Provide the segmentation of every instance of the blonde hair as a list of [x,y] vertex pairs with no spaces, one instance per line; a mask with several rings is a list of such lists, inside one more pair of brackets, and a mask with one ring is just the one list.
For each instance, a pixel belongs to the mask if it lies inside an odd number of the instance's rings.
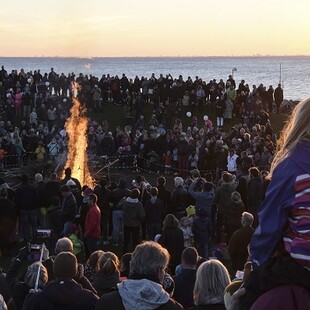
[[197,272],[195,284],[193,292],[194,302],[197,306],[211,303],[215,300],[220,301],[224,301],[224,293],[225,289],[231,282],[228,271],[224,265],[219,261],[215,259],[211,259],[201,264],[198,269]]
[[39,286],[41,289],[48,281],[48,274],[47,270],[43,264],[39,262],[36,262],[27,267],[27,271],[24,278],[24,282],[30,287],[34,289],[38,271],[40,266]]
[[297,145],[301,140],[306,141],[310,141],[310,127],[309,123],[310,107],[310,98],[309,98],[297,104],[291,115],[282,132],[279,142],[280,147],[271,165],[270,176],[272,176],[273,172],[280,162],[282,162],[286,158],[291,155],[293,151]]
[[99,266],[99,269],[103,270],[106,275],[110,275],[114,273],[119,271],[119,267],[120,263],[118,257],[112,252],[111,252],[107,251],[109,252],[104,252],[100,257],[98,262]]

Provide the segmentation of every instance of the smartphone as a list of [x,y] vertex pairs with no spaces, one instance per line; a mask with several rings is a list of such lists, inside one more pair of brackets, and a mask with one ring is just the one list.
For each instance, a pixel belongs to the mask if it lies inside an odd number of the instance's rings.
[[30,253],[28,257],[29,260],[39,261],[40,260],[41,250],[42,246],[39,244],[30,244],[30,246],[29,253]]
[[37,239],[50,239],[52,235],[52,230],[50,229],[36,229],[35,231],[35,235]]

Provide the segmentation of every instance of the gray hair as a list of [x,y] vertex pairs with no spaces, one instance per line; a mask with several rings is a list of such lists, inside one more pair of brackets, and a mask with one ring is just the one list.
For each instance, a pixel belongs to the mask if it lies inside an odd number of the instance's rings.
[[28,268],[24,278],[24,282],[31,288],[34,288],[36,280],[39,267],[40,266],[39,287],[42,288],[48,281],[48,274],[47,270],[42,263],[38,262],[34,262],[36,263],[31,264]]
[[73,245],[72,241],[68,238],[66,237],[65,237],[58,239],[58,241],[56,243],[55,250],[57,254],[63,252],[68,252],[66,251],[73,253]]
[[242,225],[245,226],[250,226],[252,225],[254,220],[254,216],[251,213],[245,212],[242,213],[242,219],[241,217],[242,223]]
[[151,241],[147,241],[137,246],[132,254],[132,258],[130,262],[130,272],[129,277],[136,277],[155,278],[161,281],[160,276],[160,271],[162,271],[162,278],[164,274],[169,262],[170,257],[168,251],[159,244],[155,242]]
[[219,303],[224,301],[224,293],[225,289],[231,282],[228,271],[224,265],[220,261],[213,259],[205,262],[200,265],[197,271],[195,284],[193,293],[195,306],[211,303],[215,301]]
[[43,177],[42,174],[38,173],[36,174],[35,175],[35,180],[38,184],[38,182],[42,182],[43,181]]
[[174,179],[175,187],[181,186],[185,183],[184,182],[183,178],[179,177],[175,177]]

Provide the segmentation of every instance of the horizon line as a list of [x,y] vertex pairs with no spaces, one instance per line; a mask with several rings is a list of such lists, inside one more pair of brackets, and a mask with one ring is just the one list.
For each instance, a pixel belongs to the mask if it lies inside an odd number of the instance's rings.
[[0,58],[80,58],[84,59],[103,58],[266,58],[270,58],[275,57],[273,58],[282,57],[310,57],[310,54],[304,54],[284,55],[280,55],[260,54],[256,54],[254,55],[177,55],[171,56],[173,55],[167,56],[169,55],[147,56],[61,56],[57,55],[51,56],[44,55],[38,56],[40,55],[28,56],[4,56],[0,55]]

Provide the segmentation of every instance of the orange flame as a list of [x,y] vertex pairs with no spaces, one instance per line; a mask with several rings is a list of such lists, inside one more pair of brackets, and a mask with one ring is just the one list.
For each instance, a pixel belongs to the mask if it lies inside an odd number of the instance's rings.
[[69,138],[68,145],[68,153],[66,162],[65,167],[70,167],[72,171],[72,177],[77,178],[80,182],[82,186],[87,185],[91,187],[93,186],[93,180],[90,174],[88,165],[87,148],[88,145],[87,138],[88,118],[85,116],[86,108],[81,106],[80,102],[74,97],[78,90],[78,84],[72,82],[73,105],[70,111],[71,115],[67,120],[65,124],[65,128]]

